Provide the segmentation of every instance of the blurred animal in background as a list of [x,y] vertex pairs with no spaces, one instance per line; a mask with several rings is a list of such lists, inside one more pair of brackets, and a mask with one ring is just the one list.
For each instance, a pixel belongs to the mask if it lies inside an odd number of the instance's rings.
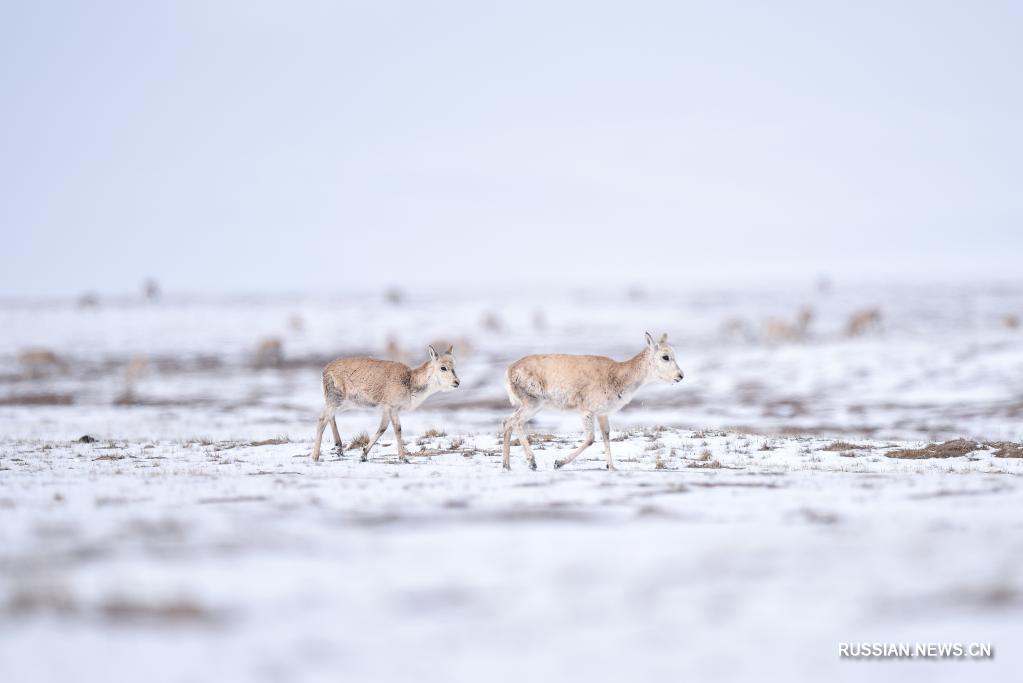
[[[388,335],[383,355],[384,359],[407,364],[411,361],[411,356],[405,349],[396,335]],[[432,340],[428,346],[435,348],[453,348],[457,346],[461,357],[472,355],[474,345],[466,335],[452,338]]]
[[39,379],[56,374],[63,374],[68,372],[68,366],[63,359],[51,350],[43,348],[32,348],[21,351],[18,355],[18,361],[26,375],[33,379]]
[[647,291],[641,285],[635,284],[628,287],[626,291],[626,297],[629,301],[638,302],[646,300],[648,297]]
[[471,356],[474,350],[473,344],[469,338],[465,336],[458,336],[458,337],[443,339],[435,339],[429,344],[435,348],[451,348],[458,347],[460,357]]
[[396,305],[400,305],[404,303],[406,299],[404,292],[400,289],[396,287],[386,289],[384,295],[385,299],[389,304]]
[[137,383],[146,372],[148,365],[146,357],[142,355],[133,355],[127,364],[125,370],[125,388],[122,394],[116,399],[115,403],[120,404],[130,404],[135,402],[136,398],[136,387]]
[[142,288],[143,297],[148,301],[154,303],[160,300],[161,294],[161,289],[159,283],[154,278],[150,278],[144,281]]
[[1003,316],[1002,321],[1002,325],[1005,329],[1012,330],[1017,330],[1020,326],[1020,319],[1015,315],[1010,314]]
[[402,363],[363,357],[341,358],[333,361],[324,368],[322,378],[325,406],[317,424],[312,453],[313,461],[319,460],[323,432],[327,424],[331,425],[336,451],[343,456],[344,450],[335,417],[336,411],[357,408],[382,408],[382,416],[377,432],[363,448],[361,460],[366,462],[370,451],[387,428],[388,422],[392,425],[397,444],[399,460],[407,463],[407,454],[402,437],[399,413],[404,410],[413,410],[435,392],[454,390],[460,383],[455,368],[453,348],[449,348],[442,354],[438,354],[434,347],[430,345],[428,360],[414,369]]
[[546,332],[548,328],[548,324],[546,315],[543,309],[535,309],[532,315],[532,322],[533,330],[539,333]]
[[256,348],[253,358],[253,365],[257,368],[265,368],[280,367],[284,361],[283,343],[278,337],[270,337],[260,341]]
[[90,292],[86,292],[79,296],[77,303],[77,307],[84,309],[93,309],[98,307],[100,302],[98,295]]
[[396,336],[392,334],[387,337],[384,353],[384,359],[401,363],[408,363],[408,357]]
[[491,312],[487,312],[483,317],[481,321],[481,326],[487,331],[495,333],[500,333],[504,331],[504,325],[498,314]]
[[846,327],[846,335],[850,337],[859,336],[880,330],[881,316],[879,309],[873,307],[863,309],[853,313],[849,318]]
[[551,354],[525,356],[511,365],[506,372],[506,388],[510,401],[517,409],[503,422],[503,469],[510,470],[510,443],[512,432],[517,433],[530,468],[536,470],[536,461],[529,442],[525,424],[542,408],[578,411],[583,417],[584,442],[567,457],[554,463],[556,469],[570,463],[594,442],[594,418],[599,422],[609,471],[615,469],[611,455],[608,415],[619,410],[630,402],[635,394],[645,384],[656,380],[679,383],[684,376],[676,361],[674,349],[667,343],[666,333],[656,343],[650,334],[646,333],[646,347],[631,359],[620,362],[604,356]]
[[748,322],[739,318],[732,318],[725,321],[721,327],[721,336],[728,341],[747,342],[751,342],[755,340],[755,335],[752,328]]
[[764,338],[768,343],[791,342],[801,341],[806,338],[810,325],[814,318],[813,309],[804,306],[799,312],[794,322],[790,323],[784,320],[770,319],[764,322]]
[[290,330],[296,333],[303,333],[305,330],[305,319],[299,314],[296,313],[289,316],[288,321],[288,326]]

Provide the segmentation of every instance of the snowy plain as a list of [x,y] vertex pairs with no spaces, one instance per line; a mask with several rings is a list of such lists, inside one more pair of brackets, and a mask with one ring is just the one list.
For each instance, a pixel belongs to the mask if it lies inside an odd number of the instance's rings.
[[[0,666],[3,681],[463,680],[786,679],[1017,680],[1023,672],[1023,458],[1001,457],[994,443],[1023,441],[1023,331],[1007,322],[1023,312],[1023,286],[980,285],[709,291],[587,291],[353,293],[334,296],[114,299],[86,309],[60,301],[0,302]],[[641,349],[644,331],[669,334],[687,378],[680,386],[647,386],[612,422],[612,447],[620,472],[606,473],[599,443],[562,471],[551,466],[580,439],[577,416],[542,412],[532,423],[539,470],[529,471],[515,446],[511,473],[500,472],[498,426],[510,409],[502,387],[504,366],[522,354],[549,351],[607,354],[622,360]],[[309,459],[322,364],[338,355],[392,353],[420,363],[428,343],[454,343],[462,387],[402,417],[413,463],[401,465],[389,432],[366,463],[328,451],[318,465]],[[995,657],[981,660],[842,660],[839,642],[991,642]],[[976,448],[956,457],[908,459],[889,454],[958,437],[976,441]],[[800,339],[770,339],[768,319],[792,322],[805,306],[814,317]],[[850,315],[870,307],[880,310],[880,323],[854,338],[845,333]],[[375,425],[372,413],[344,413],[337,418],[344,440]],[[31,367],[18,355],[32,347],[53,350],[65,367]],[[278,339],[284,355],[267,360],[255,354],[261,340]]]

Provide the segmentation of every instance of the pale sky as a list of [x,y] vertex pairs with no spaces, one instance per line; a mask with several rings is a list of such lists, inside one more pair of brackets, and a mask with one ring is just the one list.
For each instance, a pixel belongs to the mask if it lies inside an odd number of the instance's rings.
[[230,2],[64,2],[5,0],[0,6],[0,224],[4,233],[0,295],[74,295],[83,291],[132,292],[150,275],[172,291],[337,291],[356,285],[643,284],[753,282],[812,277],[942,280],[1017,277],[1023,242],[1023,6],[1017,2],[507,2]]

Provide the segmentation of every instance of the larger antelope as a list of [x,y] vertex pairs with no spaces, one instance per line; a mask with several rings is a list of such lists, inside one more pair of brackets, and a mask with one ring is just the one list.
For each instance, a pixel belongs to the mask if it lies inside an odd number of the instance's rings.
[[323,432],[329,421],[331,426],[336,449],[342,456],[344,451],[335,416],[336,411],[354,408],[382,408],[382,417],[376,434],[363,449],[361,460],[366,462],[370,451],[387,428],[388,422],[393,426],[400,462],[408,462],[407,455],[402,438],[399,412],[416,408],[431,395],[439,391],[449,391],[459,386],[453,355],[453,348],[449,347],[443,354],[438,354],[430,345],[428,360],[414,369],[402,363],[362,357],[343,358],[332,361],[323,369],[322,378],[325,406],[317,425],[312,454],[313,461],[318,461]]
[[674,349],[667,343],[667,333],[657,343],[648,332],[646,336],[647,347],[629,360],[618,362],[606,357],[552,354],[527,356],[513,363],[507,370],[506,388],[515,412],[503,422],[503,468],[510,469],[510,439],[513,431],[517,432],[531,470],[537,467],[525,428],[527,421],[539,410],[546,407],[580,412],[583,418],[584,442],[564,460],[555,461],[554,468],[560,468],[571,462],[594,442],[594,417],[599,422],[609,470],[614,470],[610,446],[608,415],[619,410],[630,402],[640,387],[651,381],[680,382],[684,376],[675,359]]

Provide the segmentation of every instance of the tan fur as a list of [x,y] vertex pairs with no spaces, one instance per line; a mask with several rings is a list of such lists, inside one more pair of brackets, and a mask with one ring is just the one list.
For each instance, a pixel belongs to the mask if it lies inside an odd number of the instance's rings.
[[770,319],[764,323],[764,337],[769,342],[799,341],[805,338],[814,316],[813,311],[809,308],[802,308],[794,324],[784,320]]
[[30,377],[38,378],[55,371],[65,373],[69,370],[67,364],[52,350],[41,348],[22,350],[18,355],[19,363]]
[[535,470],[536,465],[525,428],[529,419],[542,408],[578,411],[583,417],[584,443],[563,461],[557,461],[554,467],[559,468],[575,459],[579,454],[593,443],[593,420],[598,418],[604,443],[608,470],[614,470],[610,449],[608,415],[620,409],[629,402],[641,386],[653,380],[680,382],[684,375],[676,363],[675,354],[665,334],[657,344],[647,333],[647,348],[628,360],[619,362],[606,357],[553,354],[527,356],[513,363],[507,370],[506,385],[510,401],[518,409],[504,421],[502,466],[510,470],[510,438],[513,431],[517,432],[530,467]]
[[354,408],[382,408],[382,418],[376,434],[363,449],[362,460],[367,460],[369,452],[391,422],[396,438],[400,461],[407,462],[407,455],[401,435],[399,411],[416,409],[427,397],[438,391],[446,391],[456,388],[459,384],[451,347],[443,354],[437,354],[432,346],[428,348],[431,358],[417,368],[411,368],[403,363],[362,357],[336,359],[325,367],[322,374],[325,408],[317,424],[312,454],[313,460],[318,462],[323,432],[327,424],[331,425],[336,449],[343,455],[343,447],[335,417],[336,411]]
[[877,329],[880,325],[881,317],[880,311],[876,308],[867,308],[854,313],[849,319],[846,331],[848,336],[858,336]]
[[258,368],[275,367],[280,366],[284,360],[283,343],[279,338],[275,337],[261,339],[257,346],[254,354],[253,361],[254,366]]

